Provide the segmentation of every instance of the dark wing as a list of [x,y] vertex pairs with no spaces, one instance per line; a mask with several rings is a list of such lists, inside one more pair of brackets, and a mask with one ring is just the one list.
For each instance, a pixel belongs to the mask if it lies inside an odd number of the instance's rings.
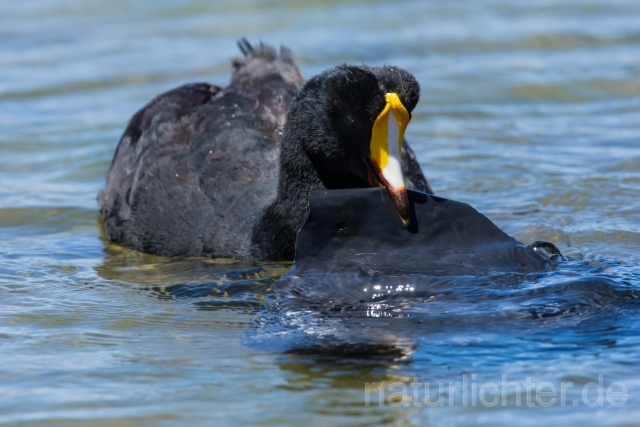
[[232,84],[224,90],[206,83],[185,85],[159,96],[133,116],[120,141],[108,174],[105,188],[98,198],[106,235],[112,241],[143,251],[161,255],[204,256],[238,258],[247,258],[251,226],[267,205],[273,201],[277,187],[278,151],[286,110],[302,79],[286,50],[277,55],[274,49],[261,45],[256,49],[251,48],[244,59],[235,60]]
[[[220,88],[204,83],[185,85],[162,94],[155,98],[133,116],[118,144],[107,178],[104,190],[100,192],[98,199],[107,237],[112,241],[152,253],[169,254],[184,252],[183,244],[169,245],[162,241],[174,224],[169,223],[175,218],[166,212],[188,206],[189,201],[171,191],[175,185],[184,182],[186,162],[179,162],[180,157],[186,158],[190,141],[200,132],[201,118],[194,112],[213,97],[222,93]],[[147,217],[153,224],[141,224],[151,204],[161,214]],[[164,187],[165,194],[158,194],[158,187]],[[148,228],[153,226],[153,232]]]

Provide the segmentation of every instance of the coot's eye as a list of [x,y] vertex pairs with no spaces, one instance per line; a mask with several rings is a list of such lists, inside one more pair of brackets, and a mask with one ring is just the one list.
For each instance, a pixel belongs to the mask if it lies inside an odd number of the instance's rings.
[[355,119],[351,115],[347,114],[346,117],[347,121],[350,123],[355,123]]

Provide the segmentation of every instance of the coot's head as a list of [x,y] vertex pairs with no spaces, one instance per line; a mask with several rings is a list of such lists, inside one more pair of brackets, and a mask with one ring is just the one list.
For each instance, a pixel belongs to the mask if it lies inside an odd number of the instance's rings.
[[405,130],[420,94],[419,85],[414,77],[406,71],[393,66],[375,67],[340,65],[309,80],[300,91],[292,103],[288,113],[285,130],[289,138],[301,147],[311,160],[315,169],[326,187],[331,189],[382,186],[386,188],[403,222],[407,224],[409,220],[408,201],[401,164],[402,143]]

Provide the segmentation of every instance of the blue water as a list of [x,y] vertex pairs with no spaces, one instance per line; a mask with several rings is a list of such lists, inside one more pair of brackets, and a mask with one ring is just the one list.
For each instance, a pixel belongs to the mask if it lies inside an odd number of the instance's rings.
[[[0,3],[0,381],[0,425],[400,425],[637,425],[640,415],[640,326],[637,297],[640,293],[640,4],[636,1],[407,1],[403,2],[185,1],[130,2],[126,1],[35,0]],[[115,146],[130,116],[155,95],[186,82],[205,81],[224,86],[230,77],[230,58],[239,55],[234,41],[241,36],[291,47],[305,77],[339,63],[394,64],[414,73],[424,93],[406,133],[436,194],[469,203],[522,243],[549,240],[574,260],[539,277],[472,279],[438,283],[417,296],[397,287],[399,278],[385,278],[379,286],[396,286],[386,300],[349,308],[336,301],[318,304],[303,298],[278,299],[287,292],[287,265],[252,265],[205,259],[170,259],[141,254],[107,243],[102,236],[95,198],[102,186]],[[323,351],[291,351],[337,341],[359,344],[368,358]],[[318,290],[318,301],[339,297],[348,276]]]

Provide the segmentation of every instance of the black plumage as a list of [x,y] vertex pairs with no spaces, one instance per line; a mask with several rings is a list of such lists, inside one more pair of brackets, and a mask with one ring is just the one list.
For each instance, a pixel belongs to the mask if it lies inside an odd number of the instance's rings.
[[[188,84],[158,96],[132,117],[119,143],[103,189],[98,197],[106,235],[111,241],[146,252],[168,256],[202,256],[256,260],[291,260],[294,256],[295,234],[305,221],[308,208],[307,195],[310,190],[319,189],[368,187],[366,166],[362,159],[368,148],[373,122],[384,106],[384,92],[396,91],[409,112],[416,106],[420,87],[408,72],[394,67],[338,66],[311,79],[305,85],[289,50],[281,47],[279,54],[272,47],[261,45],[255,49],[244,39],[239,44],[245,58],[233,60],[234,71],[230,85],[224,89],[204,83]],[[407,188],[431,192],[413,153],[405,141],[402,156]]]

